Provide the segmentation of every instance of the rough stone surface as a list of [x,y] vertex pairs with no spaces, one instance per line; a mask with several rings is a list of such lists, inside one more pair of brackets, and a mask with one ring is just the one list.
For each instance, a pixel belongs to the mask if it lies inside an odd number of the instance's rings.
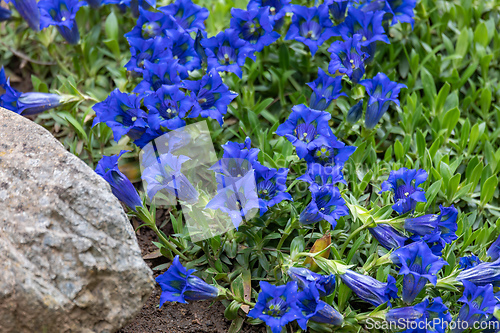
[[151,271],[142,259],[133,230],[120,204],[112,194],[108,184],[81,160],[66,151],[62,145],[45,129],[14,113],[0,108],[0,333],[48,332],[113,332],[124,325],[138,313],[153,290],[154,284]]

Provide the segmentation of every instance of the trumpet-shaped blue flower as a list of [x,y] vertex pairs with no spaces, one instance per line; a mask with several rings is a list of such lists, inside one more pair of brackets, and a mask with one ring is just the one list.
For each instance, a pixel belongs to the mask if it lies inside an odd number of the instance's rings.
[[[6,0],[6,4],[7,3],[11,2],[24,20],[26,21],[30,28],[37,32],[40,30],[40,12],[36,0]],[[10,17],[10,11],[4,8],[0,8],[0,21],[2,21],[1,14],[3,10],[5,16],[5,11],[9,12],[7,19]]]
[[338,165],[332,166],[324,166],[318,163],[310,163],[307,168],[307,172],[303,175],[297,178],[298,179],[309,183],[312,187],[332,186],[339,183],[347,184],[344,179],[341,171],[343,166]]
[[218,295],[218,288],[208,284],[198,277],[192,274],[197,271],[193,269],[186,270],[179,261],[179,256],[175,256],[172,264],[166,272],[156,277],[156,281],[160,286],[162,290],[160,298],[160,308],[166,301],[171,302],[187,303],[186,300],[207,300],[216,298]]
[[127,135],[134,140],[138,140],[146,130],[147,124],[147,114],[141,108],[141,97],[133,94],[128,94],[120,92],[117,88],[106,98],[105,101],[95,104],[93,108],[96,113],[93,123],[93,127],[98,123],[103,122],[112,129],[115,141],[118,142],[122,136]]
[[459,268],[462,269],[468,269],[474,267],[478,265],[483,262],[475,255],[469,255],[471,256],[461,257],[459,260]]
[[179,60],[179,66],[184,67],[186,71],[190,71],[201,68],[201,60],[198,55],[194,47],[194,41],[190,34],[184,31],[172,29],[166,30],[166,32],[168,39],[167,45],[168,49],[171,53],[171,58]]
[[143,207],[142,201],[133,185],[130,181],[118,168],[118,158],[127,151],[121,151],[119,155],[111,156],[103,156],[101,160],[98,163],[95,172],[105,179],[109,184],[114,195],[122,202],[134,211],[139,207]]
[[317,7],[313,7],[309,8],[304,6],[295,5],[291,5],[293,14],[292,21],[286,36],[285,39],[288,40],[294,39],[307,45],[313,57],[320,45],[322,45],[329,39],[334,36],[333,24],[330,19],[327,5],[324,4]]
[[344,165],[357,148],[353,146],[347,146],[342,142],[338,140],[328,127],[329,135],[316,147],[310,150],[308,154],[303,158],[309,163],[318,163],[325,166],[338,166],[343,167]]
[[293,200],[290,194],[285,192],[286,190],[286,183],[287,175],[289,170],[286,168],[275,169],[266,167],[259,164],[254,164],[256,187],[259,199],[260,215],[262,216],[268,209],[284,200]]
[[457,277],[456,279],[460,281],[466,280],[473,283],[478,286],[484,286],[488,284],[492,284],[496,287],[500,287],[500,259],[495,260],[497,261],[491,262],[484,262],[477,265],[471,268],[463,270]]
[[363,52],[365,52],[372,58],[375,52],[376,42],[379,41],[389,44],[390,42],[385,32],[382,22],[384,15],[384,11],[368,12],[363,12],[362,10],[355,8],[350,8],[347,17],[343,23],[335,28],[338,33],[345,40],[352,38],[357,34],[361,35],[361,39],[359,43]]
[[281,35],[273,30],[275,24],[273,19],[271,19],[269,12],[269,7],[264,7],[262,8],[246,10],[234,8],[231,9],[232,19],[231,17],[230,27],[235,30],[240,38],[248,42],[257,52],[261,52],[264,47],[269,45],[276,41]]
[[15,112],[24,116],[30,115],[34,115],[63,104],[63,98],[56,94],[34,92],[22,93],[18,91],[10,86],[10,79],[6,77],[3,66],[0,69],[0,87],[4,88],[5,92],[4,94],[0,95],[0,106],[4,108]]
[[500,258],[500,235],[490,246],[487,251],[487,255],[491,257],[492,260],[498,260],[496,259]]
[[145,40],[143,38],[129,37],[127,39],[130,45],[131,59],[125,66],[126,70],[135,71],[141,73],[144,71],[145,63],[146,60],[152,63],[157,63],[165,59],[172,58],[170,49],[169,48],[169,42],[167,37],[158,37]]
[[238,36],[238,32],[233,29],[228,29],[221,32],[214,37],[202,40],[201,44],[205,49],[207,57],[208,69],[210,70],[213,68],[218,71],[223,71],[235,73],[239,77],[241,78],[242,74],[241,68],[244,64],[247,57],[255,59],[254,53],[255,51],[249,44]]
[[402,298],[407,303],[411,303],[423,289],[428,281],[429,282],[436,286],[437,280],[436,273],[445,265],[449,264],[441,258],[433,254],[427,244],[423,241],[419,241],[408,245],[398,249],[393,252],[390,257],[393,262],[401,266],[399,273],[399,275],[404,275],[403,282],[403,287]]
[[0,8],[0,22],[2,21],[6,21],[10,19],[12,14],[12,13],[9,9],[1,7]]
[[391,171],[388,180],[382,183],[382,189],[379,193],[387,191],[392,191],[394,194],[394,198],[395,204],[391,207],[400,214],[403,214],[414,211],[417,202],[426,202],[425,193],[423,189],[418,186],[426,181],[428,176],[427,172],[422,169],[417,170],[413,169],[402,168],[396,171]]
[[[406,324],[411,328],[409,328],[403,332],[407,333],[436,332],[441,333],[445,333],[448,326],[452,319],[452,317],[447,308],[443,303],[441,297],[433,298],[432,304],[429,299],[426,299],[422,302],[413,306],[390,309],[386,314],[386,320],[392,325],[398,325],[402,323]],[[429,329],[429,322],[434,324]],[[413,329],[412,330],[412,326],[417,328]]]
[[272,285],[264,281],[260,282],[261,291],[259,294],[257,302],[255,306],[247,315],[251,317],[260,319],[266,323],[271,329],[273,333],[281,333],[283,327],[296,319],[300,325],[305,326],[306,319],[297,304],[297,283],[294,281],[289,282],[285,285],[279,286]]
[[457,238],[456,234],[457,228],[457,221],[458,212],[454,206],[448,207],[444,207],[440,205],[441,214],[430,214],[406,219],[404,223],[404,229],[419,236],[423,236],[425,241],[428,243],[437,237],[437,239],[442,238],[446,243],[450,243]]
[[251,140],[248,136],[243,143],[233,142],[229,141],[225,144],[221,146],[224,152],[222,157],[225,159],[243,159],[248,161],[252,164],[257,161],[257,159],[260,149],[256,148],[251,148]]
[[452,330],[453,333],[459,333],[464,331],[468,328],[473,328],[475,323],[487,320],[493,313],[497,302],[494,296],[493,290],[493,286],[489,284],[485,286],[477,286],[467,280],[462,281],[464,288],[463,296],[457,301],[464,304],[460,309],[459,313],[456,320],[461,322],[455,329]]
[[327,109],[333,100],[337,99],[341,96],[347,96],[345,93],[341,92],[342,88],[342,77],[340,76],[332,77],[323,71],[320,67],[318,70],[318,77],[315,81],[306,84],[313,90],[310,100],[309,106],[313,109],[322,111]]
[[135,27],[129,32],[125,34],[125,38],[141,38],[145,40],[161,36],[165,36],[164,30],[169,29],[173,29],[177,28],[177,25],[171,16],[165,14],[161,12],[153,12],[145,9],[141,7],[139,7],[140,14],[137,20]]
[[219,210],[229,215],[235,228],[237,229],[243,220],[252,217],[259,208],[259,201],[256,189],[254,170],[250,170],[246,175],[239,177],[221,189],[219,188],[218,192],[214,198],[205,207],[214,210]]
[[41,0],[38,4],[40,11],[40,26],[42,30],[52,25],[56,26],[61,35],[65,38],[68,43],[73,44],[78,44],[80,37],[77,24],[75,20],[76,14],[82,6],[88,5],[85,1],[73,0]]
[[292,280],[296,281],[300,289],[307,289],[312,284],[318,292],[321,297],[327,296],[333,293],[335,286],[335,275],[323,275],[315,273],[306,268],[300,267],[292,267],[288,269],[288,274],[292,279]]
[[209,11],[205,8],[199,6],[195,4],[190,0],[177,0],[169,5],[158,8],[161,12],[173,18],[180,28],[189,32],[194,31],[197,29],[205,30],[204,21],[209,17]]
[[366,89],[367,94],[370,96],[365,117],[365,126],[369,129],[373,129],[387,110],[392,102],[399,106],[400,105],[398,97],[399,93],[402,88],[406,88],[405,84],[399,84],[390,80],[384,73],[379,73],[372,79],[367,79],[360,82]]
[[405,246],[405,242],[409,239],[391,226],[386,224],[380,224],[375,227],[368,229],[372,236],[378,241],[380,245],[389,250],[396,249]]
[[228,106],[234,98],[236,98],[237,94],[230,91],[227,86],[223,83],[221,78],[215,69],[213,69],[200,80],[196,81],[184,81],[182,86],[190,91],[190,95],[194,100],[193,108],[189,117],[195,118],[200,115],[204,118],[209,117],[218,121],[221,126],[223,122],[223,115],[226,114]]
[[164,85],[152,94],[149,95],[144,98],[144,105],[149,109],[148,120],[149,126],[156,130],[164,128],[172,130],[185,126],[186,122],[183,119],[190,110],[193,104],[189,97],[186,97],[184,93],[175,85]]
[[147,186],[146,192],[151,201],[159,191],[165,190],[170,194],[181,200],[191,204],[197,202],[199,194],[188,179],[182,172],[182,164],[191,159],[190,158],[182,155],[176,156],[170,153],[166,153],[159,156],[157,163],[153,163],[145,169],[142,175],[142,179],[146,182]]
[[256,10],[265,7],[269,7],[269,16],[272,21],[274,21],[274,31],[278,30],[282,27],[286,13],[291,11],[290,0],[250,0],[247,7],[247,10]]
[[302,224],[310,224],[324,220],[328,221],[332,225],[332,229],[334,229],[339,218],[343,216],[347,216],[349,212],[344,200],[340,194],[338,187],[326,186],[319,187],[311,186],[309,188],[311,192],[312,198],[311,202],[303,210],[300,215],[299,220]]
[[144,93],[149,94],[159,89],[164,85],[179,85],[182,79],[187,79],[188,74],[184,66],[179,66],[178,59],[167,59],[158,64],[145,60],[144,61],[143,80],[138,84],[134,90],[135,93]]
[[339,326],[343,324],[343,316],[331,306],[320,299],[320,294],[313,283],[303,289],[298,295],[297,299],[297,303],[302,312],[305,317],[305,320],[298,320],[299,326],[304,329],[307,329],[307,320]]
[[414,18],[414,9],[416,5],[417,0],[373,0],[367,3],[361,7],[364,12],[377,11],[381,10],[381,11],[385,12],[384,19],[392,20],[391,21],[392,24],[396,24],[398,21],[404,23],[410,23],[413,29]]
[[327,145],[327,139],[331,132],[327,121],[332,117],[329,113],[321,111],[313,110],[302,104],[293,107],[292,112],[287,120],[276,129],[276,134],[280,136],[285,136],[296,148],[297,154],[299,158],[303,158],[311,151],[323,145]]
[[388,306],[392,306],[390,300],[399,298],[397,295],[398,289],[395,284],[396,280],[390,275],[388,275],[386,283],[381,282],[367,275],[360,274],[348,269],[347,269],[345,273],[340,276],[343,282],[360,298],[365,301],[370,303],[375,306],[378,306],[387,302]]
[[[324,2],[328,7],[331,15],[336,23],[338,24],[344,21],[346,17],[347,10],[350,0],[328,0]],[[349,9],[349,13],[350,11],[352,9]]]
[[357,103],[349,109],[346,119],[351,123],[354,124],[361,118],[363,111],[363,102],[361,99],[361,101]]
[[349,38],[344,41],[335,41],[328,50],[331,54],[331,60],[328,69],[331,74],[335,74],[337,72],[347,75],[351,80],[353,84],[357,84],[363,76],[365,72],[365,59],[369,56],[364,52],[362,51],[360,43],[362,36],[357,34],[350,38]]

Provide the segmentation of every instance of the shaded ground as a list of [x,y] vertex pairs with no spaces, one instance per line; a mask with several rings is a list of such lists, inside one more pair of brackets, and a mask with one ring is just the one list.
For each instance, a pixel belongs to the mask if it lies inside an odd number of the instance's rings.
[[[165,303],[160,310],[158,307],[161,289],[157,286],[138,316],[128,325],[117,333],[147,333],[151,332],[158,333],[226,333],[232,323],[224,318],[224,306],[219,302],[212,305],[212,301],[206,301],[190,302],[190,304],[170,303]],[[156,241],[156,235],[150,230],[146,228],[142,228],[137,235],[139,245],[144,256],[153,253],[157,248],[150,241]],[[265,333],[266,329],[262,326],[254,326],[245,324],[240,332],[245,333]],[[146,261],[151,268],[167,261],[163,257],[153,259],[147,259]],[[168,234],[171,227],[169,222],[163,230]],[[155,272],[155,276],[162,273],[163,272]],[[157,218],[162,218],[160,214]]]

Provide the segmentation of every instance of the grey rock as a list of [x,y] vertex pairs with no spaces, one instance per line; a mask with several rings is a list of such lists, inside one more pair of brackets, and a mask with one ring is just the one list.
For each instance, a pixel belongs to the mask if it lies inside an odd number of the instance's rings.
[[48,332],[114,332],[124,325],[138,313],[154,288],[154,282],[151,271],[143,260],[132,228],[119,202],[113,195],[108,184],[81,160],[69,153],[48,131],[25,118],[5,109],[0,110],[0,332]]

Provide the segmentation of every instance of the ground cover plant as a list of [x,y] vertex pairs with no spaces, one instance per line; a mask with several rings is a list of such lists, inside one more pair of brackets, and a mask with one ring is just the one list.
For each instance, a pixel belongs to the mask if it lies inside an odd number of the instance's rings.
[[[0,10],[1,87],[0,106],[29,117],[52,132],[70,150],[105,178],[131,214],[157,233],[159,253],[169,259],[156,279],[163,291],[159,304],[210,299],[224,303],[232,332],[238,332],[244,323],[267,326],[269,332],[426,332],[499,331],[500,215],[498,176],[500,171],[499,108],[500,1],[362,0],[293,1],[283,0],[217,1],[139,1],[13,0]],[[156,223],[157,198],[169,201],[168,214],[174,233],[167,236]],[[196,147],[205,147],[213,146],[218,158],[204,160]],[[158,149],[161,138],[168,137],[168,151]],[[197,165],[196,175],[186,165]]]

